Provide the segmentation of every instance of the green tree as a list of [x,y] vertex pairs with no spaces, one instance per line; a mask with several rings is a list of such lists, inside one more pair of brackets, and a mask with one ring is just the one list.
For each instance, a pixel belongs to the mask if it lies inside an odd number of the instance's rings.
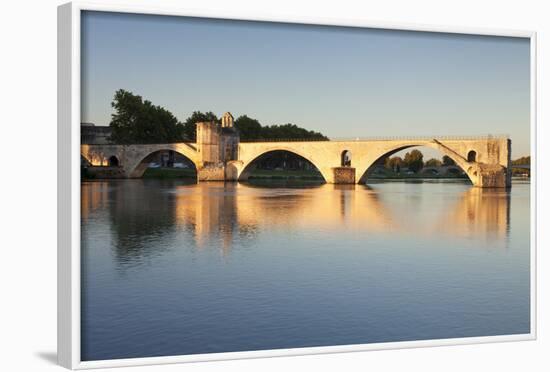
[[263,127],[262,132],[263,138],[282,139],[306,139],[325,140],[329,139],[321,133],[305,129],[291,123],[280,125],[274,125]]
[[439,160],[434,158],[430,158],[432,159],[427,160],[425,164],[426,167],[440,167],[442,165],[442,161]]
[[530,165],[530,156],[524,156],[526,157],[521,157],[517,159],[513,160],[512,159],[512,164],[515,165]]
[[402,168],[404,163],[402,158],[398,156],[394,156],[396,157],[388,157],[386,158],[384,166],[387,168],[399,173],[401,168],[401,166]]
[[456,164],[456,162],[448,156],[446,155],[444,155],[442,159],[442,162],[444,166],[455,166]]
[[176,142],[180,140],[178,126],[180,124],[174,115],[162,107],[153,105],[150,101],[141,99],[142,97],[121,89],[114,93],[115,94],[111,104],[115,111],[110,122],[110,127],[112,128],[111,141],[121,144],[142,143],[165,143]]
[[275,139],[304,139],[327,140],[329,139],[321,133],[305,129],[291,123],[280,125],[263,126],[257,119],[251,118],[246,115],[243,115],[235,120],[235,126],[239,131],[241,139],[246,140]]
[[410,152],[407,152],[403,160],[404,164],[412,171],[416,173],[417,172],[422,168],[424,164],[423,161],[423,156],[422,152],[416,149],[415,149]]
[[180,132],[180,136],[186,141],[192,142],[196,141],[196,122],[208,122],[212,121],[219,122],[218,117],[214,113],[210,111],[205,113],[198,111],[194,111],[191,116],[187,118],[185,122],[179,127]]
[[[112,116],[110,125],[112,129],[111,140],[115,143],[123,144],[140,143],[169,143],[183,141],[196,142],[196,122],[220,122],[219,118],[212,112],[205,112],[195,111],[182,123],[171,113],[162,107],[153,105],[150,101],[144,100],[139,95],[120,89],[115,93],[112,105],[116,112]],[[235,122],[235,126],[239,131],[242,140],[266,139],[306,139],[329,140],[323,134],[305,129],[290,123],[281,125],[262,126],[258,120],[242,115]]]
[[251,118],[246,115],[242,115],[235,120],[234,125],[238,130],[240,134],[240,138],[244,140],[261,139],[263,138],[262,130],[263,128],[259,121],[255,119]]

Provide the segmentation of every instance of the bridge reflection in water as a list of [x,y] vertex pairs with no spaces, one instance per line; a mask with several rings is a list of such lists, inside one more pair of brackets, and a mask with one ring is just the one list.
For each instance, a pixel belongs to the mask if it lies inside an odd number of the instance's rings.
[[[200,250],[206,247],[218,247],[223,255],[229,255],[233,244],[237,239],[240,246],[253,247],[260,233],[272,231],[307,231],[328,234],[332,231],[344,232],[354,239],[364,236],[396,234],[404,237],[429,238],[436,236],[485,240],[484,246],[506,248],[510,221],[510,192],[503,189],[481,189],[458,183],[439,183],[405,186],[401,183],[375,184],[371,186],[357,185],[335,185],[329,184],[300,187],[273,188],[239,183],[212,183],[186,184],[176,181],[144,180],[119,180],[82,183],[82,219],[84,226],[98,209],[109,214],[109,231],[89,231],[84,228],[82,234],[94,234],[83,238],[83,243],[89,239],[103,238],[115,239],[116,256],[121,265],[159,255],[176,241],[178,245]],[[168,244],[149,244],[161,234]]]

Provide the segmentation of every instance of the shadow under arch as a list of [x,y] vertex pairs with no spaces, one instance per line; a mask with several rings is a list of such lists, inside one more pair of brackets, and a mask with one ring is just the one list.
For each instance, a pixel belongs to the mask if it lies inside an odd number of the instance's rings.
[[149,154],[144,157],[136,164],[132,166],[128,173],[130,178],[142,178],[145,172],[149,166],[161,153],[165,152],[177,154],[184,158],[186,163],[192,166],[195,174],[195,178],[197,178],[197,166],[194,161],[180,151],[175,150],[167,148],[168,149],[159,149],[149,153]]
[[317,172],[323,183],[327,183],[327,178],[322,172],[320,168],[315,164],[313,160],[308,157],[301,154],[293,150],[284,149],[283,147],[279,149],[271,149],[260,154],[256,156],[244,166],[238,178],[239,182],[247,181],[253,171],[257,169],[258,165],[265,161],[270,159],[270,157],[282,156],[290,154],[293,156],[295,161],[303,162],[310,165]]
[[[382,165],[385,159],[403,150],[418,147],[427,147],[437,151],[441,154],[449,157],[455,162],[455,166],[461,169],[466,175],[468,180],[471,184],[475,184],[470,173],[471,165],[468,161],[452,151],[447,150],[445,147],[436,143],[411,143],[411,144],[399,146],[393,149],[387,150],[382,153],[371,163],[367,165],[366,170],[363,171],[358,183],[365,184],[377,166]],[[474,176],[477,176],[477,171],[475,171]]]
[[92,166],[92,162],[85,156],[82,153],[80,156],[81,163],[81,167],[87,167]]

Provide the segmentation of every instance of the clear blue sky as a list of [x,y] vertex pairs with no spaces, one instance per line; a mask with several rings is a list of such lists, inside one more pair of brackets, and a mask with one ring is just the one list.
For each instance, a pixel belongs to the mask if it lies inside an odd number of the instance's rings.
[[302,25],[95,12],[85,12],[82,19],[82,121],[108,126],[112,114],[111,101],[116,89],[126,89],[168,109],[183,121],[194,111],[212,111],[219,116],[226,111],[231,111],[235,117],[244,114],[257,119],[264,125],[292,123],[335,137],[507,134],[512,138],[513,158],[529,154],[530,53],[529,39]]

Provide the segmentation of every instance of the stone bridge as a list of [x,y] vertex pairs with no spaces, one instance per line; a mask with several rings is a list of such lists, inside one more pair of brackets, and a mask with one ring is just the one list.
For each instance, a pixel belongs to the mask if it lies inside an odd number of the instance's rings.
[[195,143],[174,143],[170,144],[144,144],[126,145],[104,144],[97,145],[81,144],[81,155],[84,161],[92,166],[107,167],[118,167],[122,170],[121,175],[126,178],[140,178],[143,174],[151,162],[155,161],[154,156],[162,151],[173,151],[184,156],[192,162],[198,169],[199,159],[199,154]]
[[388,156],[405,149],[417,146],[424,146],[435,149],[454,160],[458,166],[464,170],[474,186],[483,187],[509,187],[511,183],[511,141],[505,137],[462,137],[379,139],[373,139],[342,141],[301,141],[241,142],[237,141],[232,144],[232,151],[225,149],[217,136],[222,135],[220,130],[216,136],[199,137],[196,143],[151,144],[137,145],[81,145],[81,155],[91,166],[116,166],[120,168],[122,177],[133,178],[141,177],[151,161],[152,157],[160,151],[174,151],[188,158],[196,167],[199,181],[246,181],[262,157],[274,151],[287,151],[305,158],[317,168],[327,183],[365,183],[375,165],[380,163]]

